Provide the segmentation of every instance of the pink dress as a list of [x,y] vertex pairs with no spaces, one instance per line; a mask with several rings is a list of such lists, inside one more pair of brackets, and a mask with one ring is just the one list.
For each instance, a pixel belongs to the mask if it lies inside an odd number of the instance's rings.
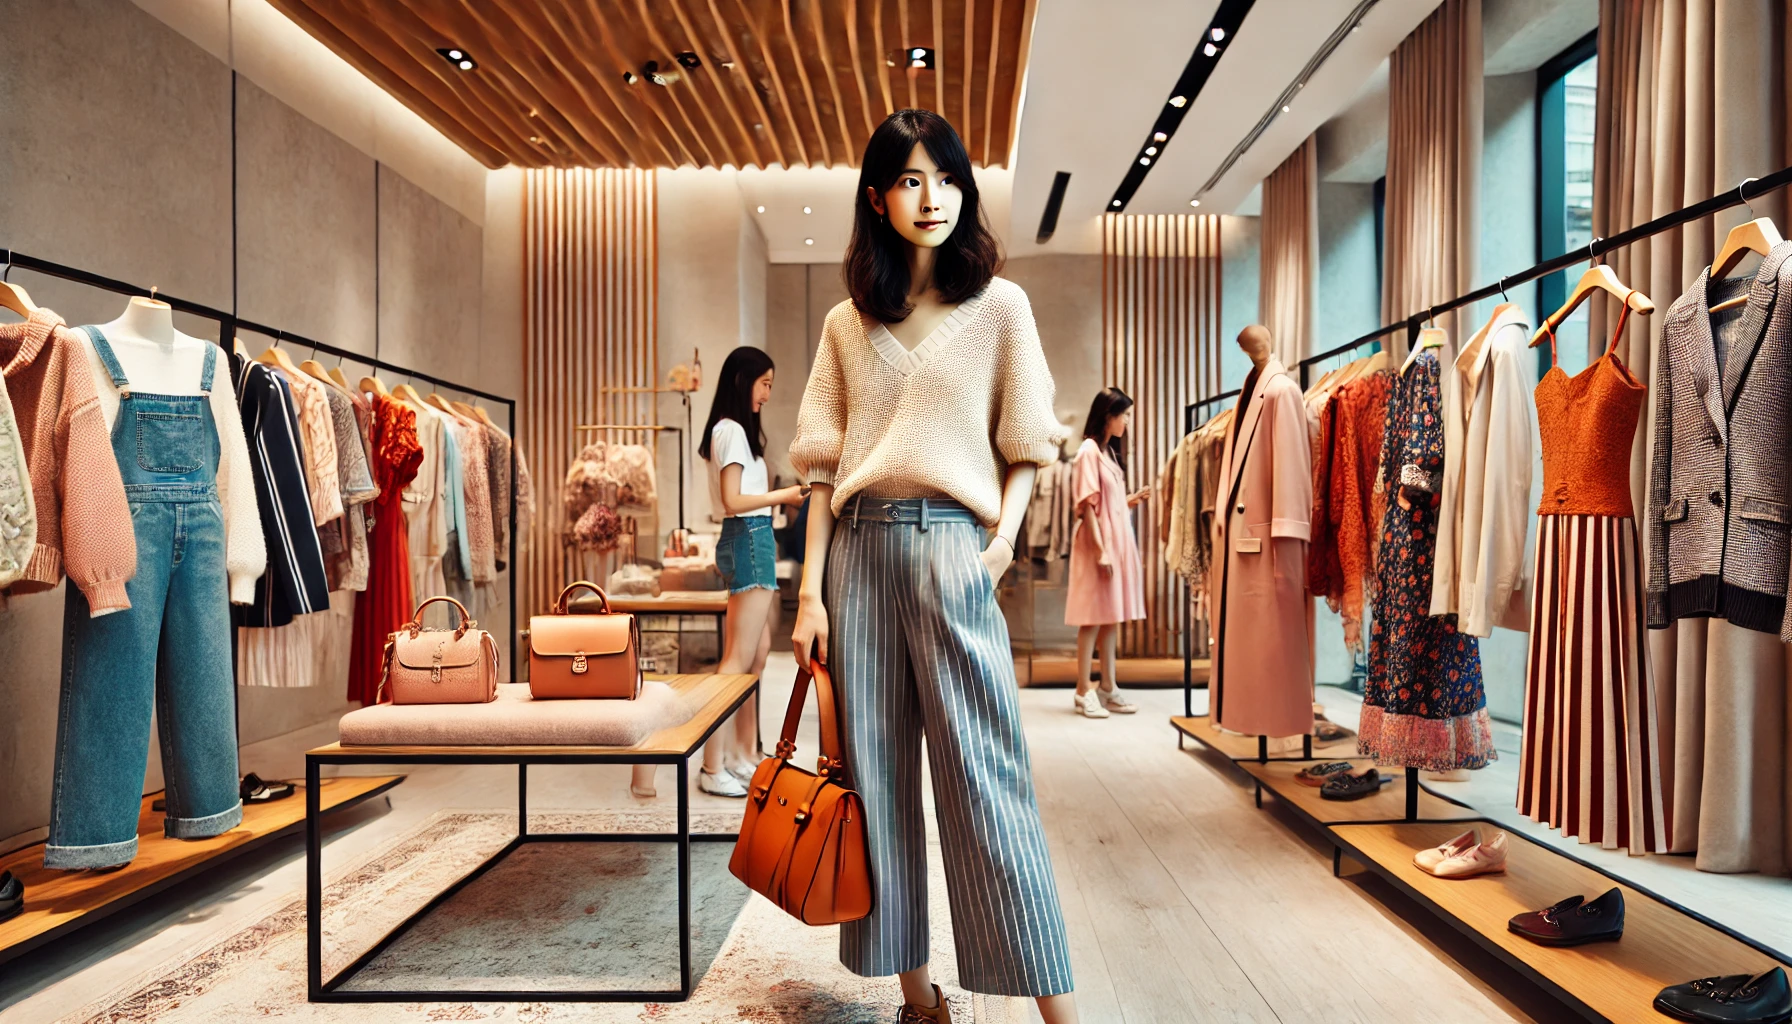
[[[1072,490],[1077,519],[1070,556],[1065,621],[1070,626],[1106,625],[1145,618],[1141,558],[1126,500],[1127,494],[1122,469],[1093,439],[1085,438],[1072,465]],[[1095,539],[1083,526],[1080,513],[1087,506],[1094,506],[1113,566],[1111,573],[1102,571]]]

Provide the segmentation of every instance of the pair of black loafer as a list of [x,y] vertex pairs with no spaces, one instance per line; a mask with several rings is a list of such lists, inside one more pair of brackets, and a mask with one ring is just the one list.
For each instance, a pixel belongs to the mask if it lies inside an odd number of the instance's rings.
[[1541,945],[1552,946],[1575,946],[1594,942],[1614,941],[1622,937],[1624,922],[1624,904],[1621,889],[1614,887],[1596,899],[1589,901],[1582,895],[1571,896],[1546,909],[1517,915],[1509,920],[1509,930]]
[[1792,1016],[1792,993],[1785,970],[1778,966],[1756,975],[1741,975],[1707,978],[1664,988],[1652,1003],[1658,1011],[1676,1019],[1704,1024],[1785,1024]]
[[9,920],[21,913],[24,907],[24,887],[22,881],[9,871],[0,872],[0,923]]

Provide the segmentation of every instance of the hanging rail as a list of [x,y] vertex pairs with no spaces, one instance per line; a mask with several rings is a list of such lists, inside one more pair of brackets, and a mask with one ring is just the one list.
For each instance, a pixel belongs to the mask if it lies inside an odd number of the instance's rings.
[[[442,389],[506,406],[509,434],[513,441],[517,433],[516,400],[475,389],[369,355],[345,349],[241,317],[210,306],[167,294],[155,289],[153,297],[179,311],[219,323],[221,347],[228,344],[238,328],[323,353],[416,380],[424,381]],[[0,247],[0,263],[123,295],[151,298],[152,290],[124,281]],[[516,584],[518,574],[516,512],[518,474],[517,459],[512,458],[510,495],[511,494],[508,578],[511,625],[509,632],[510,665],[517,665],[517,617]]]

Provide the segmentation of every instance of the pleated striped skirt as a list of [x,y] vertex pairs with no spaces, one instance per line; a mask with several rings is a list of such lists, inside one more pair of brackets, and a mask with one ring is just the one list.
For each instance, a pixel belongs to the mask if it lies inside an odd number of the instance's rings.
[[1583,842],[1638,853],[1667,851],[1669,820],[1664,804],[1655,696],[1646,641],[1640,552],[1634,519],[1592,515],[1544,515],[1539,517],[1518,808],[1521,812]]

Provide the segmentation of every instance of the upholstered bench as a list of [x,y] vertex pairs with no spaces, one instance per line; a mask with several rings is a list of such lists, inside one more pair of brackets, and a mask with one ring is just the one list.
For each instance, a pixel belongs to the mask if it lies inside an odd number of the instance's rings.
[[339,721],[341,746],[582,746],[633,747],[657,731],[686,723],[699,709],[661,680],[648,680],[636,700],[533,700],[527,684],[499,684],[497,700],[485,704],[375,705],[350,712]]
[[[311,1002],[343,1002],[452,1000],[456,1002],[575,1001],[667,1002],[688,999],[692,989],[690,853],[692,841],[734,841],[735,833],[692,833],[689,810],[689,761],[719,726],[758,690],[753,675],[673,675],[648,681],[636,701],[531,700],[526,685],[500,685],[497,701],[479,705],[375,706],[351,712],[341,720],[341,741],[307,752],[307,990]],[[645,991],[595,990],[507,990],[439,989],[415,991],[352,988],[346,984],[377,955],[435,911],[457,891],[528,842],[669,842],[678,844],[680,987]],[[323,765],[428,764],[515,764],[518,772],[518,836],[445,892],[438,895],[332,978],[323,978],[323,871],[319,797],[321,769]],[[530,833],[527,810],[528,766],[532,764],[671,764],[677,767],[676,831],[637,833]]]

